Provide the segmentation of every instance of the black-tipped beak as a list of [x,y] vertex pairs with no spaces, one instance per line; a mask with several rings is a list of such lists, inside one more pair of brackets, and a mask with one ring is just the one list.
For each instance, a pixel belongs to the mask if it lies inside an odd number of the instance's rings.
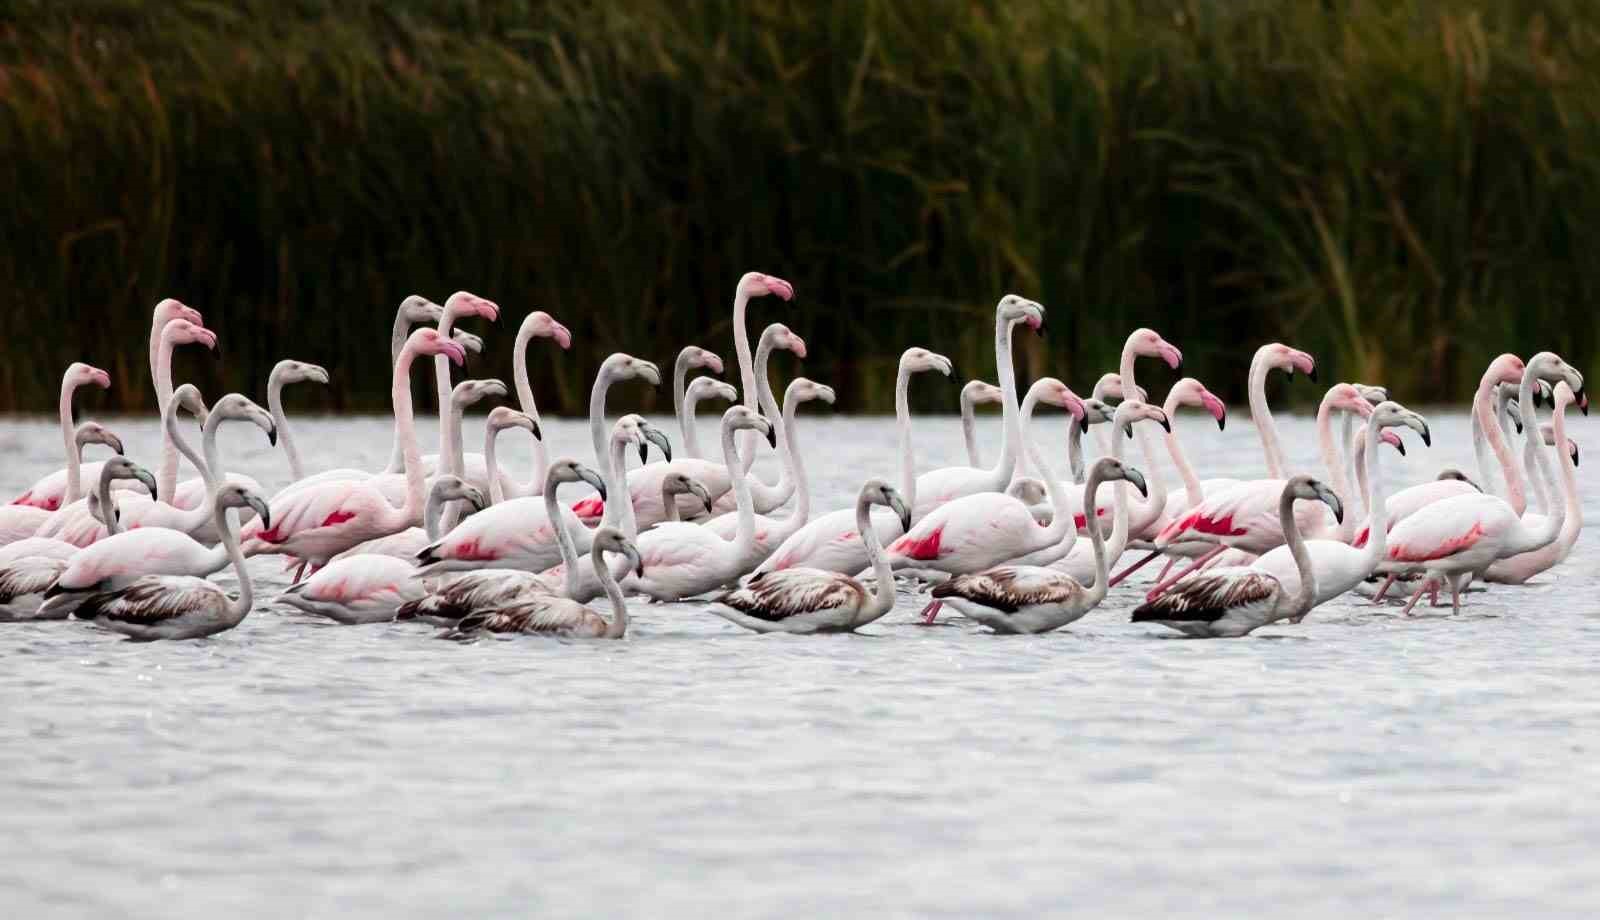
[[1307,373],[1309,380],[1315,383],[1318,379],[1318,373],[1314,365]]
[[155,477],[147,471],[141,468],[136,472],[135,477],[138,481],[146,487],[150,495],[153,497],[157,494],[157,483]]
[[1397,450],[1401,456],[1406,456],[1406,449],[1403,440],[1397,440],[1396,445]]
[[1225,415],[1216,419],[1219,430],[1225,430],[1226,424],[1226,417]]
[[1130,423],[1124,426],[1124,430],[1125,436],[1131,439],[1133,436],[1133,427]]
[[531,434],[538,440],[542,441],[542,430],[537,420],[533,420],[531,426]]
[[276,446],[278,439],[278,432],[275,425],[270,425],[266,431],[270,446]]
[[1427,447],[1431,447],[1431,432],[1428,426],[1424,425],[1423,430],[1421,433],[1421,438],[1426,448]]
[[114,435],[108,435],[107,445],[111,447],[118,456],[125,455],[124,445],[120,438]]
[[641,442],[638,446],[638,452],[641,464],[647,463],[647,455],[648,451],[646,442]]
[[1130,483],[1136,487],[1142,497],[1148,498],[1148,485],[1143,475],[1130,468],[1125,477]]
[[1170,433],[1172,429],[1170,419],[1163,415],[1160,420],[1160,422],[1165,432]]
[[1087,433],[1090,427],[1090,423],[1086,415],[1077,422],[1081,433]]
[[1580,465],[1580,451],[1576,443],[1574,443],[1571,452],[1572,461],[1575,468]]
[[1589,412],[1589,404],[1585,395],[1580,391],[1577,395],[1577,403],[1583,415],[1588,416]]
[[766,432],[766,439],[770,447],[776,449],[777,445],[777,439],[775,426],[768,425]]

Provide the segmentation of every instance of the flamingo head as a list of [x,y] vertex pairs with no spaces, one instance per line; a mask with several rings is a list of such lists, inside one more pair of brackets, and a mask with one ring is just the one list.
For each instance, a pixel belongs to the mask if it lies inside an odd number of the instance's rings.
[[266,433],[270,444],[275,446],[277,439],[277,429],[272,415],[253,401],[239,393],[229,393],[220,398],[213,404],[207,417],[207,425],[212,426],[228,420],[248,421],[260,428]]
[[464,501],[470,504],[478,511],[487,506],[487,500],[483,492],[460,477],[449,474],[442,474],[435,477],[430,492],[430,500],[440,503],[452,501]]
[[763,342],[770,342],[772,348],[779,348],[791,351],[797,358],[804,359],[807,354],[805,341],[782,323],[773,323],[764,330],[761,338]]
[[[1425,446],[1431,446],[1431,434],[1429,426],[1424,417],[1392,401],[1381,401],[1373,410],[1371,416],[1379,427],[1387,432],[1389,428],[1402,426],[1410,428],[1419,434]],[[1403,456],[1405,452],[1402,446],[1396,444]]]
[[1075,423],[1082,425],[1086,416],[1086,410],[1083,400],[1078,396],[1060,380],[1052,377],[1044,377],[1036,381],[1030,388],[1029,395],[1042,403],[1064,409],[1071,413]]
[[435,302],[423,296],[414,294],[408,296],[401,302],[398,313],[407,325],[437,324],[442,318],[444,314],[444,308]]
[[259,517],[261,529],[271,529],[270,510],[266,500],[250,489],[236,483],[225,483],[217,490],[214,502],[215,509],[236,508],[254,510]]
[[1484,376],[1485,380],[1516,386],[1520,384],[1526,368],[1524,361],[1515,354],[1505,353],[1496,357],[1487,368]]
[[750,408],[742,405],[736,405],[725,411],[723,418],[723,426],[731,431],[746,430],[754,430],[762,434],[767,440],[770,446],[776,447],[776,436],[775,429],[771,421]]
[[737,293],[747,298],[773,295],[785,301],[793,300],[795,288],[788,282],[775,276],[757,272],[748,272],[740,278]]
[[967,405],[997,404],[1003,401],[1003,392],[999,387],[980,380],[971,380],[961,390],[961,398]]
[[659,369],[654,363],[620,352],[608,357],[601,367],[601,375],[615,381],[640,378],[652,385],[659,385],[661,380]]
[[174,345],[200,344],[211,350],[215,350],[218,341],[216,333],[188,320],[180,318],[169,322],[163,327],[162,338],[164,342],[170,342]]
[[607,490],[603,478],[593,469],[575,460],[568,458],[562,458],[552,462],[547,470],[546,487],[546,495],[555,495],[555,489],[562,483],[586,482],[595,488],[602,502],[607,498]]
[[276,364],[269,376],[269,388],[275,383],[282,385],[308,381],[326,385],[330,382],[330,377],[326,369],[319,365],[288,359],[284,359]]
[[1573,392],[1575,397],[1584,397],[1584,380],[1583,375],[1555,353],[1546,351],[1538,353],[1528,361],[1525,374],[1531,373],[1536,379],[1542,379],[1551,383],[1565,382]]
[[1098,398],[1091,397],[1084,400],[1085,414],[1082,424],[1082,430],[1086,431],[1090,425],[1108,422],[1113,418],[1114,408]]
[[1379,437],[1380,441],[1393,447],[1403,456],[1407,455],[1403,440],[1395,432],[1385,429],[1380,432]]
[[714,501],[708,490],[699,482],[679,471],[673,471],[666,474],[662,483],[663,495],[671,502],[670,496],[682,494],[692,494],[701,500],[706,514],[710,514],[713,509]]
[[1175,370],[1182,366],[1182,353],[1153,330],[1146,328],[1141,328],[1131,333],[1127,343],[1133,350],[1135,354],[1148,357],[1157,357],[1167,363],[1169,367]]
[[738,391],[734,386],[726,382],[711,377],[703,376],[691,379],[685,394],[685,403],[692,403],[709,398],[715,398],[730,402],[737,401]]
[[1148,486],[1144,476],[1139,470],[1113,457],[1104,457],[1096,462],[1089,473],[1089,480],[1108,481],[1127,481],[1137,489],[1141,496],[1148,498]]
[[209,411],[197,387],[192,384],[183,384],[174,391],[171,404],[191,413],[203,427],[209,416]]
[[1317,479],[1304,475],[1299,475],[1290,479],[1285,486],[1284,493],[1298,500],[1314,500],[1324,502],[1333,512],[1336,522],[1342,523],[1344,514],[1342,503],[1336,493]]
[[1314,358],[1309,354],[1281,343],[1272,343],[1259,347],[1252,361],[1252,368],[1263,363],[1267,368],[1282,370],[1292,377],[1297,371],[1306,373],[1313,382],[1317,380]]
[[791,381],[785,391],[784,402],[786,406],[791,402],[822,401],[831,405],[835,402],[836,396],[835,391],[831,387],[817,383],[807,378],[798,377]]
[[478,336],[463,330],[453,328],[450,333],[451,340],[462,347],[469,354],[481,354],[484,348],[484,340]]
[[425,327],[414,330],[407,340],[406,348],[416,355],[433,356],[442,355],[458,366],[464,364],[466,353],[464,346],[444,335],[434,328]]
[[1453,468],[1447,468],[1439,473],[1436,478],[1437,481],[1445,481],[1447,480],[1463,482],[1469,485],[1475,490],[1481,493],[1484,490],[1473,479],[1461,470]]
[[1386,387],[1359,383],[1351,384],[1362,397],[1375,406],[1380,403],[1389,399],[1389,394]]
[[997,306],[997,317],[1008,323],[1025,322],[1031,330],[1043,335],[1045,318],[1045,308],[1036,302],[1014,294],[1009,294],[1002,297]]
[[641,418],[635,416],[638,420],[639,433],[643,440],[639,444],[641,463],[645,462],[647,457],[647,445],[654,444],[669,464],[672,460],[672,451],[670,439],[665,432]]
[[1124,388],[1121,375],[1115,372],[1110,372],[1102,375],[1096,383],[1092,393],[1093,398],[1126,399],[1136,399],[1142,401],[1148,401],[1147,390],[1135,384],[1135,394],[1128,394]]
[[525,342],[532,338],[551,338],[563,351],[571,347],[571,333],[567,328],[544,311],[536,310],[526,316],[518,332],[518,342]]
[[497,406],[489,412],[486,422],[488,430],[497,432],[513,428],[518,428],[528,431],[535,439],[542,440],[542,432],[537,420],[525,413],[506,406]]
[[1048,499],[1048,493],[1043,481],[1033,477],[1017,477],[1006,489],[1005,494],[1029,506],[1041,504]]
[[165,298],[156,305],[154,313],[154,320],[157,326],[163,328],[174,319],[182,319],[197,326],[203,326],[203,318],[200,312],[186,305],[174,298]]
[[480,380],[465,380],[459,383],[453,388],[451,396],[452,404],[467,407],[489,398],[504,398],[508,392],[504,383],[494,379],[484,379]]
[[645,570],[642,558],[635,544],[618,529],[610,526],[602,526],[595,531],[592,545],[593,551],[625,556],[628,561],[628,567],[639,577],[643,577]]
[[948,377],[953,373],[953,365],[949,359],[943,355],[920,347],[911,347],[904,352],[900,360],[900,373],[909,374],[935,370]]
[[688,345],[681,351],[677,360],[677,365],[686,373],[690,370],[698,368],[707,369],[710,373],[721,375],[724,371],[724,365],[721,357],[708,349],[693,345]]
[[63,381],[64,389],[75,389],[81,386],[92,385],[105,389],[110,387],[111,381],[109,374],[105,371],[82,362],[73,362],[66,370]]
[[455,320],[476,316],[493,322],[498,320],[499,308],[495,302],[465,291],[457,291],[448,298],[444,306],[444,314]]
[[884,506],[891,510],[898,516],[903,533],[911,529],[911,511],[900,492],[880,479],[873,478],[866,481],[861,488],[859,502]]
[[1226,419],[1226,407],[1222,400],[1209,391],[1195,378],[1185,377],[1175,383],[1169,393],[1168,400],[1170,405],[1175,399],[1177,405],[1204,409],[1217,421],[1219,429],[1225,429]]
[[1352,384],[1340,383],[1330,388],[1323,398],[1322,407],[1329,411],[1343,411],[1355,413],[1362,419],[1367,419],[1372,415],[1373,407]]
[[74,440],[80,451],[87,444],[100,444],[111,448],[116,454],[121,455],[125,453],[123,442],[117,435],[97,422],[89,421],[81,424],[74,430]]
[[1127,437],[1133,437],[1133,423],[1140,421],[1156,421],[1167,431],[1171,431],[1170,420],[1162,409],[1138,400],[1126,400],[1119,404],[1113,417],[1113,424],[1122,430]]
[[119,455],[106,461],[102,467],[101,478],[111,480],[136,480],[143,484],[151,495],[156,495],[157,485],[154,475],[138,464]]

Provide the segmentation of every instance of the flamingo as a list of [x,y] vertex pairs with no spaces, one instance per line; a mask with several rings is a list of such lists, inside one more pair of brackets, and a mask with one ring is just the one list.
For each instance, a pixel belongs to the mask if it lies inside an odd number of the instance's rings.
[[[689,345],[681,350],[674,364],[673,381],[673,401],[683,445],[682,456],[699,460],[702,455],[695,426],[692,407],[686,387],[687,375],[693,370],[703,368],[717,375],[722,374],[724,369],[722,358],[713,352],[695,345]],[[737,392],[733,390],[734,396],[728,397],[729,401],[737,398]],[[732,391],[731,386],[722,384]],[[710,383],[722,383],[714,380]]]
[[268,388],[268,407],[289,465],[291,481],[301,481],[306,474],[282,404],[282,392],[285,386],[295,383],[308,381],[326,385],[330,380],[327,370],[319,365],[288,359],[278,361],[269,375]]
[[76,391],[81,387],[91,385],[104,389],[110,388],[110,376],[106,371],[81,362],[72,362],[62,376],[58,408],[60,432],[65,462],[64,467],[37,481],[10,503],[16,506],[33,508],[48,512],[55,511],[81,497],[81,483],[84,476],[93,481],[98,477],[98,468],[83,469],[76,439],[76,432],[73,423],[73,402]]
[[[445,447],[447,458],[444,468],[476,485],[481,493],[491,494],[498,489],[502,494],[517,489],[517,484],[497,469],[490,469],[486,456],[477,453],[470,474],[463,448],[462,424],[467,409],[486,399],[506,397],[507,389],[500,380],[467,380],[455,385],[450,394],[448,414],[449,442]],[[442,527],[447,532],[461,521],[460,506],[453,505],[445,509]],[[491,473],[498,482],[490,482]]]
[[[792,300],[795,293],[792,284],[780,278],[759,272],[748,272],[742,276],[737,284],[732,313],[732,320],[736,358],[739,368],[745,406],[753,410],[758,407],[758,393],[746,322],[747,305],[751,298],[772,295],[786,302]],[[754,436],[744,436],[740,450],[745,466],[737,471],[742,475],[748,472],[750,463],[754,461],[755,445]]]
[[[868,563],[863,536],[856,528],[854,509],[846,508],[825,514],[806,524],[784,541],[756,570],[756,574],[796,567],[805,567],[838,573],[853,574],[862,571]],[[911,422],[909,404],[909,388],[911,375],[934,370],[948,376],[952,368],[947,357],[914,346],[904,352],[899,360],[895,392],[899,455],[901,464],[901,497],[909,504],[914,503],[917,480],[911,440]],[[897,516],[885,513],[872,515],[877,540],[881,546],[905,532]]]
[[1299,499],[1320,501],[1328,505],[1337,520],[1343,518],[1343,508],[1337,495],[1328,487],[1309,476],[1299,475],[1282,484],[1278,505],[1278,520],[1299,575],[1298,592],[1289,588],[1273,574],[1257,566],[1225,566],[1184,577],[1165,592],[1134,609],[1132,622],[1155,622],[1195,638],[1241,637],[1273,621],[1302,615],[1312,607],[1317,593],[1316,575],[1298,525],[1294,502]]
[[[172,376],[172,359],[175,348],[180,345],[199,344],[212,351],[216,350],[217,338],[215,333],[183,318],[177,318],[166,323],[161,329],[152,370],[157,396],[158,415],[164,418],[174,391]],[[169,435],[163,442],[161,463],[157,475],[159,494],[155,497],[170,504],[178,501],[179,451]],[[191,494],[186,497],[192,501],[196,498]]]
[[682,418],[680,425],[684,440],[682,453],[685,458],[704,459],[698,436],[696,417],[698,403],[708,399],[715,399],[730,403],[738,401],[738,390],[730,384],[709,376],[695,377],[689,382],[679,411]]
[[[506,500],[508,494],[499,468],[497,453],[497,441],[500,433],[514,428],[524,430],[531,434],[535,443],[537,458],[536,465],[542,473],[548,462],[543,453],[542,432],[538,421],[527,413],[502,406],[497,406],[490,410],[485,423],[485,440],[483,454],[487,476],[490,486],[489,503],[496,504]],[[522,492],[532,491],[527,489],[517,489]]]
[[[995,347],[999,384],[1003,394],[1002,412],[1005,438],[1002,454],[992,469],[961,466],[953,466],[932,470],[917,477],[914,489],[906,489],[906,498],[912,502],[914,522],[922,520],[932,510],[956,498],[986,492],[1001,493],[1010,483],[1016,470],[1021,444],[1014,364],[1012,354],[1012,334],[1015,324],[1024,323],[1042,335],[1046,311],[1040,304],[1010,293],[998,302],[995,313]],[[1082,402],[1074,397],[1080,409]],[[1073,413],[1081,419],[1081,411]]]
[[125,448],[119,437],[98,423],[92,421],[83,423],[73,430],[65,492],[61,498],[67,502],[55,511],[48,511],[34,505],[14,504],[0,506],[0,546],[7,546],[32,538],[53,521],[66,515],[80,503],[82,469],[93,470],[97,475],[103,468],[103,463],[81,464],[83,446],[93,443],[107,446],[120,456]]
[[[645,570],[628,575],[621,586],[625,592],[645,594],[659,601],[671,601],[702,594],[734,580],[749,569],[755,560],[756,525],[747,476],[731,476],[737,505],[737,533],[731,542],[696,524],[665,522],[639,535],[637,542]],[[731,471],[742,469],[734,440],[740,430],[754,430],[775,442],[775,423],[745,406],[733,406],[724,413],[721,434],[725,468]]]
[[[434,367],[438,402],[439,454],[422,457],[425,473],[429,475],[437,471],[463,476],[484,492],[488,493],[488,484],[454,466],[451,446],[456,440],[456,428],[450,415],[449,402],[452,386],[449,368],[452,358],[444,355],[434,355]],[[466,318],[480,317],[490,322],[497,322],[499,314],[498,304],[466,291],[457,291],[446,300],[437,328],[441,336],[450,337],[456,323]]]
[[553,635],[570,638],[622,639],[626,634],[628,619],[626,602],[604,559],[606,553],[619,555],[632,566],[636,574],[644,574],[639,549],[615,527],[602,526],[595,534],[591,549],[593,564],[610,603],[612,616],[609,621],[602,615],[574,600],[548,595],[526,599],[510,605],[473,614],[463,618],[445,638],[470,637],[482,632]]
[[[519,409],[533,423],[535,435],[533,472],[527,484],[507,492],[505,497],[535,496],[543,485],[547,463],[546,449],[538,432],[541,417],[537,408],[528,375],[526,352],[531,341],[536,338],[550,338],[563,352],[571,347],[571,333],[567,328],[544,311],[532,311],[524,320],[515,339],[513,353],[513,384],[517,393]],[[491,475],[490,482],[492,493],[493,479]],[[485,464],[489,460],[486,449]]]
[[[474,612],[501,606],[534,593],[562,593],[571,598],[577,585],[576,575],[561,582],[523,568],[480,568],[443,580],[422,596],[402,604],[394,615],[397,620],[420,620],[440,625],[450,625]],[[540,497],[545,522],[561,518],[564,513],[556,495],[560,484],[587,482],[603,494],[608,491],[608,483],[602,475],[572,459],[560,459],[548,465]],[[559,555],[569,566],[565,571],[576,573],[577,551],[573,537],[575,527],[587,534],[591,550],[593,537],[574,517],[566,527],[544,528],[552,531]],[[613,436],[613,448],[618,457],[638,432],[638,426],[624,415]],[[610,486],[619,485],[614,474]]]
[[979,380],[971,380],[961,389],[959,402],[963,437],[970,466],[975,468],[982,467],[980,451],[977,443],[976,422],[976,405],[1002,404],[1004,395],[998,386]]
[[853,576],[803,566],[758,573],[740,587],[719,596],[708,611],[754,632],[784,632],[802,634],[852,631],[881,618],[893,608],[896,594],[892,571],[883,554],[872,515],[874,505],[889,509],[899,520],[902,532],[910,527],[910,508],[902,495],[879,479],[870,479],[862,485],[855,507],[856,531],[860,535],[869,567],[876,577],[870,589]]
[[[67,567],[69,559],[79,548],[67,542],[43,538],[28,538],[8,545],[0,550],[0,623],[36,619],[45,591],[52,586]],[[132,479],[142,482],[154,493],[155,477],[142,467],[119,455],[107,461],[101,467],[99,493],[109,506],[112,481],[120,479]],[[117,531],[114,513],[110,520],[110,526]]]
[[463,502],[478,512],[491,503],[477,487],[452,474],[441,474],[432,478],[428,484],[428,497],[424,506],[423,523],[422,527],[410,527],[396,533],[366,541],[334,557],[324,570],[336,563],[356,557],[385,556],[402,560],[413,569],[417,553],[441,537],[445,531],[442,522],[446,508],[453,502]]
[[[730,496],[731,477],[729,469],[716,462],[681,458],[674,462],[644,466],[628,473],[628,493],[640,529],[646,529],[665,519],[665,513],[658,503],[661,493],[661,477],[670,471],[680,472],[701,483],[716,499],[712,514],[724,514],[733,510]],[[765,329],[758,344],[754,366],[758,403],[774,426],[779,426],[775,437],[782,438],[780,410],[770,390],[767,371],[771,353],[777,349],[789,350],[801,359],[806,355],[805,342],[782,324],[774,323]],[[786,462],[777,484],[769,485],[752,474],[746,474],[755,512],[762,515],[781,506],[794,492],[795,484]],[[603,504],[595,497],[574,505],[574,510],[587,524],[603,512]]]
[[885,550],[890,566],[897,569],[912,567],[954,574],[970,573],[1054,547],[1064,556],[1076,531],[1070,505],[1064,489],[1025,430],[1037,402],[1068,409],[1077,420],[1083,419],[1083,401],[1059,380],[1047,377],[1035,382],[1016,421],[1020,441],[1039,470],[1051,502],[1053,517],[1049,526],[1040,526],[1026,504],[1001,492],[982,491],[939,504]]
[[[1096,563],[1092,588],[1055,568],[1024,565],[1003,565],[972,574],[960,574],[935,586],[927,615],[936,615],[940,606],[947,603],[966,616],[999,633],[1036,633],[1052,631],[1079,619],[1102,602],[1107,591],[1107,552],[1099,527],[1087,529]],[[1096,493],[1103,481],[1126,480],[1143,492],[1147,491],[1143,475],[1114,458],[1102,458],[1092,467],[1085,490],[1084,507],[1096,506]],[[1116,511],[1120,521],[1128,516],[1125,502]]]
[[[1543,520],[1523,518],[1509,502],[1491,495],[1474,492],[1436,501],[1389,528],[1387,558],[1391,570],[1420,569],[1427,577],[1404,608],[1407,616],[1422,594],[1445,580],[1451,585],[1453,611],[1460,612],[1460,590],[1470,578],[1495,562],[1543,548],[1559,538],[1567,506],[1557,503]],[[1535,473],[1549,482],[1554,480],[1547,454],[1537,446],[1540,436],[1532,402],[1534,379],[1565,382],[1575,395],[1582,393],[1583,376],[1553,352],[1541,352],[1525,363],[1519,398],[1525,437],[1530,443],[1536,464]]]
[[391,395],[394,411],[401,426],[405,450],[406,497],[403,506],[395,507],[373,483],[359,480],[320,482],[277,496],[270,528],[265,521],[249,523],[242,532],[242,550],[247,556],[268,553],[292,555],[318,567],[326,564],[333,556],[365,540],[403,530],[420,520],[424,502],[424,478],[415,432],[409,373],[417,356],[443,355],[460,364],[464,359],[464,348],[433,329],[421,328],[411,334],[394,367]]
[[253,601],[252,585],[228,509],[248,507],[255,511],[263,523],[270,523],[270,511],[265,501],[245,487],[224,483],[214,495],[214,524],[240,586],[239,594],[232,599],[217,585],[205,579],[187,575],[145,575],[120,588],[93,594],[84,599],[75,612],[77,617],[124,634],[134,641],[175,640],[205,637],[234,628],[249,614]]
[[[546,493],[539,498],[527,497],[509,500],[492,506],[466,520],[416,555],[425,576],[487,568],[543,572],[561,560],[554,521],[559,521],[580,544],[580,551],[587,551],[592,534],[572,508],[554,503]],[[642,451],[647,442],[665,443],[665,436],[639,416],[630,414],[619,419],[613,430],[608,458],[606,450],[599,449],[597,466],[610,494],[623,494],[627,488],[624,467],[627,446],[638,445]],[[637,526],[629,502],[620,501],[606,508],[603,522],[627,532]],[[654,366],[644,362],[633,364],[608,360],[612,370],[602,370],[601,376],[620,380],[653,372]]]
[[[1386,557],[1386,503],[1379,463],[1380,431],[1403,425],[1419,433],[1425,444],[1432,444],[1427,423],[1421,416],[1391,401],[1384,401],[1374,408],[1361,437],[1364,456],[1355,468],[1364,492],[1368,492],[1368,517],[1363,533],[1376,535],[1360,549],[1338,539],[1317,538],[1301,541],[1316,577],[1316,587],[1309,610],[1351,590],[1371,576]],[[1288,594],[1293,595],[1299,591],[1299,564],[1289,546],[1281,546],[1262,555],[1252,566],[1274,576]]]
[[278,602],[303,612],[347,625],[392,621],[401,605],[425,596],[425,585],[413,575],[417,574],[411,557],[422,546],[439,536],[440,520],[446,502],[465,501],[480,509],[485,505],[484,495],[475,487],[454,475],[442,474],[433,479],[425,511],[426,532],[413,528],[369,544],[367,552],[342,554],[309,577],[291,585],[278,595]]
[[[779,449],[786,478],[796,483],[797,498],[795,508],[784,518],[773,518],[761,513],[755,516],[754,554],[763,562],[776,547],[806,524],[810,515],[810,494],[795,422],[799,404],[819,400],[831,405],[835,400],[834,389],[797,376],[786,389],[780,420],[773,426],[781,438]],[[725,514],[703,523],[703,527],[727,540],[736,539],[738,514]]]

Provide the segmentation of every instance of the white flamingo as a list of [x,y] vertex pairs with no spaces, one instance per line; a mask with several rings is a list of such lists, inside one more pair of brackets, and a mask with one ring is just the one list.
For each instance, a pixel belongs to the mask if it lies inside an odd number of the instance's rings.
[[979,380],[972,380],[965,384],[960,392],[959,403],[964,443],[970,467],[977,468],[982,466],[981,455],[977,441],[976,420],[976,405],[1003,404],[1004,395],[998,386]]
[[83,448],[90,443],[108,446],[119,456],[123,453],[124,447],[119,437],[98,423],[90,421],[80,424],[72,433],[66,489],[61,498],[67,503],[52,512],[32,505],[16,504],[0,506],[0,547],[30,539],[49,526],[50,522],[69,514],[81,503],[83,470],[93,471],[97,476],[103,467],[102,463],[85,464],[81,463]]
[[1304,615],[1313,605],[1317,590],[1315,573],[1299,529],[1295,506],[1296,500],[1316,500],[1327,504],[1338,520],[1344,515],[1339,498],[1331,489],[1309,476],[1300,475],[1283,482],[1278,503],[1278,519],[1299,574],[1298,592],[1290,589],[1271,573],[1254,566],[1228,566],[1197,573],[1177,581],[1169,590],[1134,609],[1132,622],[1154,622],[1197,638],[1239,637],[1273,621]]
[[111,387],[110,375],[105,371],[81,362],[72,362],[63,374],[58,405],[59,427],[65,462],[62,468],[38,480],[10,503],[15,506],[33,508],[46,512],[55,511],[81,497],[81,483],[85,477],[94,482],[100,473],[97,468],[84,468],[78,451],[73,420],[73,399],[78,388],[91,385],[103,389]]
[[[702,455],[694,422],[693,406],[687,386],[688,374],[695,369],[703,369],[720,376],[724,369],[722,359],[715,353],[695,345],[689,345],[681,350],[674,364],[673,379],[673,403],[679,426],[682,442],[681,456],[689,458],[700,459]],[[708,380],[709,383],[720,384],[735,394],[728,400],[737,399],[737,391],[720,381]],[[704,392],[725,392],[719,389]]]
[[268,407],[278,434],[279,444],[285,453],[290,470],[291,481],[296,482],[305,478],[304,467],[294,440],[282,402],[282,391],[288,385],[307,381],[327,385],[330,380],[327,370],[319,365],[288,359],[277,362],[270,374],[268,384]]
[[124,587],[90,595],[77,607],[76,616],[139,641],[192,639],[204,637],[235,628],[251,610],[253,599],[252,585],[228,509],[250,507],[266,522],[270,511],[265,501],[244,487],[232,483],[220,486],[214,500],[214,524],[240,586],[239,595],[231,598],[217,585],[203,578],[185,575],[143,575]]
[[[526,353],[529,345],[534,338],[549,338],[563,351],[570,348],[572,339],[569,329],[543,311],[532,311],[524,320],[515,339],[513,353],[513,384],[517,393],[520,411],[533,421],[535,435],[533,468],[528,483],[506,493],[507,498],[537,495],[544,482],[547,463],[546,448],[538,431],[541,419],[529,380]],[[486,452],[485,463],[489,459]]]
[[698,404],[710,398],[730,403],[738,401],[738,389],[724,381],[708,376],[699,376],[689,382],[679,408],[680,424],[684,441],[682,453],[684,458],[705,459],[698,436],[696,417]]
[[[522,429],[532,435],[537,458],[536,465],[542,473],[548,462],[544,452],[541,429],[538,421],[527,413],[502,406],[491,408],[485,422],[485,438],[483,454],[485,462],[487,478],[490,485],[489,504],[497,504],[507,499],[508,493],[504,488],[498,459],[497,442],[500,433],[512,429]],[[531,490],[519,487],[518,492],[525,494]]]
[[902,531],[910,526],[910,507],[898,492],[880,480],[871,479],[862,485],[854,511],[868,563],[876,578],[870,588],[856,578],[836,572],[801,567],[758,573],[742,586],[718,597],[708,611],[755,632],[819,633],[852,631],[879,619],[894,607],[895,587],[893,575],[879,543],[872,517],[873,506],[883,506],[899,519]]
[[[1106,593],[1108,559],[1104,540],[1097,526],[1088,530],[1094,558],[1094,576],[1091,587],[1053,567],[1003,565],[972,574],[957,575],[933,587],[933,600],[925,614],[936,615],[941,604],[949,604],[962,614],[1000,633],[1036,633],[1052,631],[1079,619],[1101,603]],[[1091,507],[1097,503],[1095,494],[1103,481],[1125,480],[1134,484],[1142,492],[1146,491],[1143,475],[1114,458],[1103,458],[1094,465],[1085,488],[1084,506]],[[1118,507],[1117,517],[1125,519],[1128,513],[1125,502]]]
[[[854,508],[846,508],[823,514],[780,543],[778,547],[757,569],[757,573],[802,567],[852,575],[863,570],[868,562],[862,534],[857,530]],[[901,467],[901,487],[897,494],[910,505],[915,502],[917,479],[911,438],[912,428],[909,405],[909,386],[912,375],[934,370],[947,376],[952,372],[948,358],[919,347],[913,347],[904,352],[899,360],[895,392],[899,458]],[[904,533],[899,516],[886,513],[872,514],[876,536],[881,546]]]
[[[755,370],[753,365],[746,320],[749,299],[771,295],[787,302],[793,299],[795,291],[790,283],[778,277],[758,272],[748,272],[742,276],[737,284],[732,313],[732,320],[736,359],[739,369],[745,407],[756,410],[758,401]],[[743,437],[740,450],[746,465],[738,471],[742,474],[749,472],[748,464],[754,460],[755,436]],[[703,483],[710,489],[711,483]]]

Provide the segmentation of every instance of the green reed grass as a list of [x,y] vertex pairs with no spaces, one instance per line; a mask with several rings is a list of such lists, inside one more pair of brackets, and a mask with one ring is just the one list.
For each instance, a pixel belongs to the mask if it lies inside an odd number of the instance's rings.
[[[1493,353],[1555,348],[1593,370],[1600,268],[1586,229],[1600,220],[1600,5],[1579,0],[1267,2],[1263,0],[947,0],[631,0],[413,0],[15,0],[0,30],[0,181],[10,205],[0,217],[0,281],[13,295],[0,409],[46,409],[64,363],[81,357],[113,369],[118,407],[149,403],[141,345],[152,303],[170,294],[201,308],[224,342],[220,363],[185,355],[182,373],[205,387],[254,390],[283,355],[329,364],[338,380],[325,405],[374,407],[385,401],[387,320],[403,295],[468,289],[496,299],[507,311],[474,375],[507,375],[513,329],[528,309],[545,308],[574,328],[574,353],[534,361],[535,384],[548,408],[579,411],[597,361],[618,348],[665,362],[689,341],[730,353],[727,313],[735,278],[752,267],[790,278],[801,294],[791,306],[755,305],[752,329],[781,317],[812,345],[801,373],[838,386],[844,407],[889,408],[894,356],[912,343],[949,353],[962,375],[993,377],[990,312],[1000,293],[1021,291],[1050,307],[1049,339],[1023,348],[1025,370],[1088,388],[1134,325],[1152,325],[1186,349],[1187,371],[1237,398],[1252,346],[1278,338],[1315,352],[1337,377],[1387,383],[1403,400],[1460,400]],[[918,387],[922,404],[953,408],[955,388]]]

